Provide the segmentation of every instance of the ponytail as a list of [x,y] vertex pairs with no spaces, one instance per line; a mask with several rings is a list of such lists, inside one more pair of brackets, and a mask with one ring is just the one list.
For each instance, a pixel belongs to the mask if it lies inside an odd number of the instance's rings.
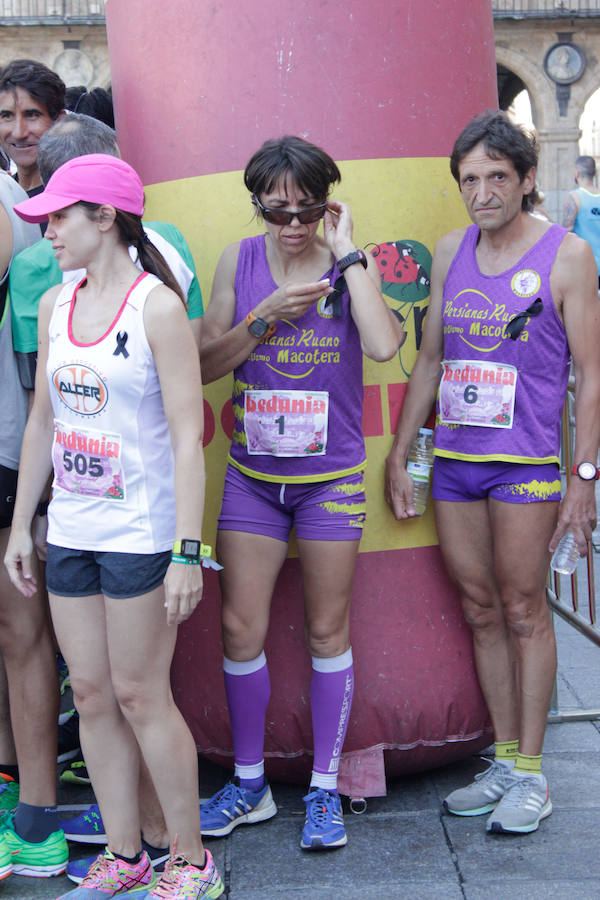
[[128,246],[133,244],[137,251],[140,263],[143,270],[155,275],[169,288],[177,294],[185,306],[187,306],[186,299],[181,288],[163,255],[149,239],[143,228],[141,217],[117,209],[115,221],[121,238]]
[[[187,309],[187,302],[182,290],[165,258],[155,245],[150,241],[143,228],[141,217],[131,213],[116,209],[115,224],[117,228],[121,242],[127,247],[132,245],[136,248],[140,264],[144,270],[156,276],[179,297]],[[79,201],[80,205],[85,209],[90,218],[94,217],[100,205],[86,201]]]

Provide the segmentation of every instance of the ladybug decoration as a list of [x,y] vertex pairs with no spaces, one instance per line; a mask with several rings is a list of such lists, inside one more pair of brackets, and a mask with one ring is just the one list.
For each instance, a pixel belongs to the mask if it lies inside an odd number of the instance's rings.
[[382,292],[392,299],[401,302],[416,302],[424,299],[429,295],[430,283],[431,254],[423,244],[412,240],[397,240],[376,245],[372,252],[377,264],[382,280]]
[[430,275],[432,260],[431,253],[425,245],[412,239],[404,239],[375,245],[371,252],[377,264],[382,281],[382,291],[394,316],[399,320],[410,339],[401,344],[398,354],[402,370],[408,379],[414,360],[414,351],[419,349],[422,336],[422,323],[427,310],[427,301],[430,291]]

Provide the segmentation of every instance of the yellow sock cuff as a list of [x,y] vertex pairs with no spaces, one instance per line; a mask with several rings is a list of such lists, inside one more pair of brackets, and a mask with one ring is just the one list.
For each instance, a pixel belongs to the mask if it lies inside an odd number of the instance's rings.
[[495,755],[497,759],[513,760],[517,758],[519,743],[517,739],[512,741],[500,742],[495,742]]
[[529,756],[518,752],[514,768],[515,770],[532,774],[541,774],[542,768],[542,755]]

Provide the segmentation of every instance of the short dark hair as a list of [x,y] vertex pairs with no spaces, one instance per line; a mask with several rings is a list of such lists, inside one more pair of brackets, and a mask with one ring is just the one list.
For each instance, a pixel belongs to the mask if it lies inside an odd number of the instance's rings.
[[[462,131],[455,142],[450,159],[451,173],[460,186],[459,165],[463,158],[481,142],[487,154],[493,159],[508,158],[512,163],[519,176],[521,183],[532,167],[537,167],[538,159],[538,146],[534,135],[529,133],[521,126],[511,122],[505,112],[489,110],[476,116]],[[527,211],[533,209],[537,200],[537,190],[535,186],[533,190],[522,198],[522,208]]]
[[52,120],[56,120],[65,106],[65,84],[58,75],[42,63],[27,59],[16,59],[9,63],[0,73],[0,92],[9,91],[14,92],[17,87],[24,89],[38,102],[43,104]]
[[116,134],[113,129],[100,120],[78,113],[70,113],[53,124],[41,137],[38,147],[38,168],[42,182],[46,184],[54,172],[67,161],[79,156],[95,153],[100,153],[120,157]]
[[578,172],[586,178],[593,179],[596,173],[596,164],[594,158],[590,156],[584,155],[577,158],[575,165]]
[[84,85],[78,85],[76,86],[70,86],[66,88],[65,97],[65,107],[67,110],[76,111],[76,106],[77,102],[82,95],[86,93],[87,89]]
[[331,185],[341,181],[341,175],[337,166],[333,160],[325,151],[301,138],[293,136],[286,136],[266,141],[248,162],[244,174],[245,185],[252,194],[257,195],[271,192],[282,178],[291,177],[301,190],[319,200],[325,200],[329,193]]
[[98,119],[114,129],[114,113],[111,92],[99,87],[88,91],[83,85],[76,88],[68,88],[66,94],[66,105],[67,109]]

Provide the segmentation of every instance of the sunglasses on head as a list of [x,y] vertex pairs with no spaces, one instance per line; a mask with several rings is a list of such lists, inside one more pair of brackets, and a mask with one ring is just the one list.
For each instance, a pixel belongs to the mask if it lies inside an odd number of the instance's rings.
[[317,205],[300,210],[295,211],[279,208],[265,208],[255,194],[252,198],[252,203],[257,206],[264,220],[272,224],[281,225],[289,225],[295,217],[302,224],[310,224],[316,222],[324,216],[327,205],[325,201]]

